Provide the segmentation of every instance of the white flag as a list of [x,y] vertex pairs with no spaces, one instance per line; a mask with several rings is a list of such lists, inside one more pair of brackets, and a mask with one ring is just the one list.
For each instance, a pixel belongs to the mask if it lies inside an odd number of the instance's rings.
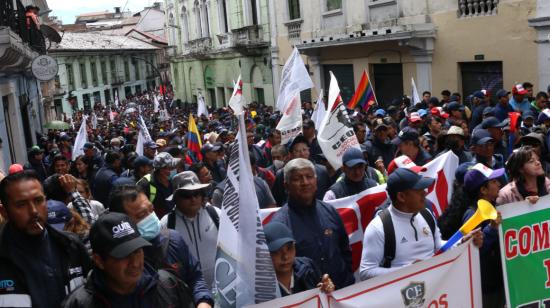
[[92,127],[95,130],[96,129],[98,124],[98,120],[96,114],[94,113],[92,113],[91,121]]
[[119,107],[119,103],[118,90],[115,90],[115,96],[114,103],[117,109]]
[[330,74],[331,77],[329,90],[328,103],[328,111],[325,115],[325,117],[321,123],[321,127],[318,133],[317,139],[323,153],[331,165],[337,170],[342,166],[342,158],[346,150],[353,147],[360,149],[360,146],[356,137],[350,120],[346,108],[340,95],[340,90],[337,81],[331,71]]
[[75,127],[73,118],[74,114],[73,114],[70,119],[70,124],[73,131],[74,131]]
[[318,98],[316,103],[315,108],[312,114],[311,120],[315,123],[315,127],[318,131],[320,128],[321,123],[324,118],[327,111],[323,99],[323,89],[320,89],[319,97]]
[[138,133],[138,137],[135,151],[138,155],[143,156],[143,149],[145,141],[145,136],[144,138],[143,130],[140,129]]
[[72,157],[73,162],[79,155],[83,155],[84,153],[83,149],[84,145],[88,142],[86,125],[87,117],[83,116],[82,122],[76,138],[73,146]]
[[112,109],[110,109],[109,114],[109,118],[111,123],[114,123],[115,119],[114,113],[113,113]]
[[313,87],[314,85],[299,53],[297,48],[294,49],[284,66],[282,72],[281,82],[276,105],[277,109],[281,111],[284,111],[295,95],[299,92]]
[[244,114],[238,115],[239,127],[237,141],[232,144],[230,157],[227,172],[227,180],[224,192],[220,217],[219,233],[215,266],[215,292],[217,296],[217,302],[222,308],[237,307],[265,302],[280,296],[279,287],[273,267],[271,257],[265,241],[265,236],[259,216],[259,208],[253,180],[249,157],[244,120]]
[[281,143],[285,144],[292,138],[298,135],[302,132],[302,124],[301,105],[300,94],[301,93],[297,92],[285,110],[281,119],[277,125],[276,129],[281,132]]
[[198,101],[198,108],[197,115],[200,116],[203,114],[208,118],[209,116],[208,110],[206,104],[206,103],[202,94],[199,94]]
[[156,95],[152,96],[154,97],[154,113],[158,113],[159,111],[159,103],[158,99]]
[[145,141],[149,141],[152,140],[152,139],[149,132],[147,127],[141,115],[140,116],[138,126],[139,126],[140,132],[142,132],[145,139]]
[[412,98],[411,96],[412,102],[413,107],[414,105],[421,102],[421,100],[417,89],[415,83],[414,78],[411,77],[412,96]]
[[229,105],[236,115],[243,113],[244,109],[245,101],[242,95],[242,89],[243,83],[241,79],[241,78],[240,74],[236,83],[234,81],[234,88],[233,93],[229,101]]

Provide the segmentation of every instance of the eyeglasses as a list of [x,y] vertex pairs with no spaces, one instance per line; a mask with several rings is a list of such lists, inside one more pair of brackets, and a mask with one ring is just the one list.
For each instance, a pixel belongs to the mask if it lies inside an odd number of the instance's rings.
[[198,191],[181,191],[176,194],[176,197],[183,199],[191,199],[195,197],[201,197],[203,196],[203,192],[200,190]]

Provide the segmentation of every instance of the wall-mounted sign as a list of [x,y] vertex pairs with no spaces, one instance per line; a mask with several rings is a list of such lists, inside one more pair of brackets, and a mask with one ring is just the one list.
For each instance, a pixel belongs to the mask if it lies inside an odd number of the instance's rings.
[[48,81],[53,79],[57,75],[58,71],[58,64],[56,60],[50,56],[46,55],[40,55],[33,60],[31,67],[32,72],[35,78],[41,81]]

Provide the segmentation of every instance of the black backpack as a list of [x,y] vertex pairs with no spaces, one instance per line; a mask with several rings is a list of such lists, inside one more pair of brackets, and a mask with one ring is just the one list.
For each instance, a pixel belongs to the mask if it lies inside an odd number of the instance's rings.
[[[214,207],[212,206],[206,206],[205,208],[208,214],[214,223],[217,229],[219,230],[219,216]],[[167,228],[170,229],[175,229],[175,221],[176,215],[174,210],[169,213],[168,216]]]
[[[380,265],[382,267],[387,268],[391,268],[391,263],[395,257],[396,249],[396,245],[395,232],[392,220],[391,215],[387,207],[379,212],[380,217],[383,225],[384,237],[384,257]],[[424,208],[419,212],[428,224],[431,230],[434,242],[435,244],[435,221],[432,215],[428,209]]]

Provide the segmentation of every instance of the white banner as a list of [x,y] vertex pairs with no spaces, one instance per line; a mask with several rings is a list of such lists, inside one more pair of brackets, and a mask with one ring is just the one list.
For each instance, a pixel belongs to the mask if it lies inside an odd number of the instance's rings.
[[340,90],[336,79],[332,72],[330,72],[331,80],[330,82],[327,113],[326,113],[317,136],[318,142],[326,158],[336,171],[342,166],[342,157],[347,149],[354,147],[360,150],[360,146],[356,137],[345,106],[340,95]]
[[229,101],[229,105],[234,112],[235,115],[239,115],[239,114],[243,113],[244,109],[245,102],[242,93],[242,89],[243,83],[241,79],[241,75],[239,75],[237,82],[232,82],[234,83],[234,87],[232,95]]
[[73,161],[80,155],[84,154],[83,147],[88,141],[86,124],[87,118],[87,116],[83,116],[81,125],[77,135],[75,139],[72,152],[72,159]]
[[238,116],[239,124],[239,130],[236,142],[232,145],[227,172],[227,181],[224,192],[220,217],[220,225],[215,270],[215,287],[216,301],[222,308],[229,307],[238,307],[265,302],[280,296],[279,289],[259,215],[259,209],[250,164],[243,113]]
[[314,123],[315,127],[318,131],[320,129],[321,123],[324,118],[326,113],[327,113],[327,110],[324,103],[323,96],[323,89],[320,89],[319,97],[318,98],[316,103],[315,108],[312,114],[311,119]]
[[160,104],[158,99],[156,95],[153,95],[154,101],[154,113],[158,113],[159,112],[159,108]]
[[278,94],[276,108],[281,111],[284,111],[295,95],[300,93],[300,91],[314,87],[314,85],[311,79],[297,48],[295,47],[293,51],[287,60],[282,70],[280,88]]
[[299,92],[292,100],[285,110],[281,119],[277,125],[276,129],[281,132],[281,143],[286,144],[290,139],[299,135],[302,131],[302,125],[301,104]]
[[316,289],[296,294],[258,305],[250,306],[255,308],[282,307],[324,307],[328,308],[361,307],[397,307],[416,308],[425,307],[429,308],[466,307],[482,307],[481,281],[478,249],[470,241],[445,253],[411,265],[391,273],[364,281],[334,292],[329,295],[322,293]]

